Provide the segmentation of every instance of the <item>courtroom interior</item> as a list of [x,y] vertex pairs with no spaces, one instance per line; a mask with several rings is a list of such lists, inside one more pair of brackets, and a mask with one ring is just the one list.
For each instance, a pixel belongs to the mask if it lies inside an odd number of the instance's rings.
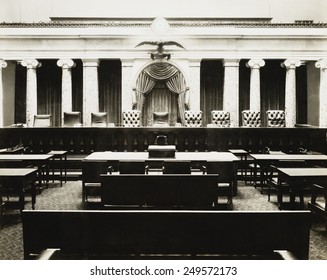
[[327,13],[327,2],[323,0],[302,1],[290,0],[221,0],[185,1],[179,8],[173,0],[167,0],[164,5],[151,1],[122,1],[4,0],[0,5],[0,259],[163,259],[167,258],[192,259],[327,259]]

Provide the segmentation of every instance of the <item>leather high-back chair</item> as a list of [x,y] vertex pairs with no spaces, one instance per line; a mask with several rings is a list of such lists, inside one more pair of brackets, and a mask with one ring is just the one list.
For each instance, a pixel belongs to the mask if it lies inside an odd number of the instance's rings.
[[74,111],[76,112],[64,112],[64,119],[63,126],[68,127],[72,127],[81,126],[81,112]]
[[282,110],[269,110],[266,112],[267,118],[267,126],[270,127],[285,127],[285,112]]
[[257,111],[245,110],[243,111],[242,112],[242,127],[261,127],[261,120],[260,111]]
[[212,111],[211,112],[211,125],[210,123],[209,127],[230,127],[230,114],[228,111],[214,110]]
[[140,127],[141,125],[141,111],[137,110],[131,110],[123,112],[123,126],[126,127]]
[[202,111],[185,111],[184,114],[185,122],[185,126],[188,127],[202,127]]
[[98,112],[94,113],[91,113],[91,126],[94,127],[107,127],[108,125],[108,116],[107,112]]
[[33,127],[50,127],[51,125],[51,115],[49,114],[44,114],[40,115],[34,115],[34,118]]
[[169,113],[167,112],[153,112],[153,126],[158,127],[165,127],[169,126]]

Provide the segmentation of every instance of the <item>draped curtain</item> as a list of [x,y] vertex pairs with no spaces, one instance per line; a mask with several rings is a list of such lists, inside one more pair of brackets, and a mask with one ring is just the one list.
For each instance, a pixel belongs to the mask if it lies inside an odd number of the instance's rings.
[[37,69],[37,114],[50,114],[52,121],[52,126],[60,126],[61,124],[61,68],[57,66],[57,60],[40,60],[42,66]]
[[[136,83],[135,94],[136,99],[134,106],[137,110],[143,111],[144,99],[152,90],[155,86],[158,81],[164,81],[169,91],[173,93],[178,95],[178,108],[179,114],[182,124],[184,124],[184,115],[185,107],[186,93],[188,89],[183,75],[176,67],[168,63],[164,62],[158,62],[150,65],[143,70],[139,76]],[[168,112],[171,114],[174,112]]]

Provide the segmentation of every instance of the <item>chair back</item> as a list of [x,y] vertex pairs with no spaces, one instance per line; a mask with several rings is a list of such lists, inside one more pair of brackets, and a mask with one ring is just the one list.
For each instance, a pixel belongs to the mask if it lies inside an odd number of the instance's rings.
[[81,112],[64,112],[64,116],[63,125],[64,126],[68,127],[81,126]]
[[169,113],[167,112],[153,112],[153,126],[158,127],[165,127],[169,126]]
[[191,162],[189,161],[173,161],[165,160],[163,163],[163,174],[191,174]]
[[243,111],[242,112],[242,126],[245,127],[260,127],[261,125],[261,120],[260,111],[257,111],[245,110]]
[[145,174],[145,165],[144,161],[125,161],[120,161],[119,164],[119,173],[122,174]]
[[108,125],[108,116],[107,112],[98,112],[94,113],[91,113],[91,126],[94,127],[107,127]]
[[51,125],[51,115],[47,114],[43,114],[45,115],[34,115],[34,118],[33,127],[50,127]]
[[188,127],[202,127],[202,111],[185,111],[184,114],[185,122],[185,126]]
[[211,126],[216,127],[230,127],[230,114],[228,111],[224,111],[215,110],[211,111]]
[[123,112],[123,126],[126,127],[140,127],[141,125],[141,111],[137,110],[131,110]]
[[166,145],[168,144],[167,140],[167,136],[163,135],[158,135],[155,140],[155,144],[158,145]]
[[285,127],[285,112],[282,110],[269,110],[266,112],[267,118],[267,126],[270,127]]

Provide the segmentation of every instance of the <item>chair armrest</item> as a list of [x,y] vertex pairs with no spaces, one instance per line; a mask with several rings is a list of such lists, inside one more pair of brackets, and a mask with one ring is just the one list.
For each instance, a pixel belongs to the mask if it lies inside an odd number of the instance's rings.
[[50,260],[56,252],[60,251],[60,249],[56,248],[49,248],[44,250],[38,255],[37,260]]

